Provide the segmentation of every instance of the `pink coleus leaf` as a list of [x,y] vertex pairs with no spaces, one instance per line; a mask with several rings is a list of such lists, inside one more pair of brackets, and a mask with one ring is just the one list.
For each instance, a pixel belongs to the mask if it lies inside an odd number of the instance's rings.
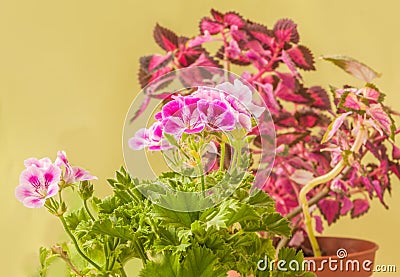
[[172,56],[170,54],[164,55],[154,54],[156,55],[145,56],[140,58],[140,66],[149,72],[152,72],[159,69],[164,66],[165,66],[172,60]]
[[400,159],[400,148],[396,146],[393,143],[392,148],[393,146],[392,151],[392,158],[397,160]]
[[227,12],[226,14],[225,12],[223,19],[226,25],[227,24],[228,26],[232,26],[234,25],[238,27],[238,28],[242,28],[244,26],[245,22],[243,18],[238,13],[234,12]]
[[318,86],[315,86],[308,88],[307,92],[309,93],[313,101],[312,105],[310,106],[323,110],[331,110],[331,103],[328,95],[326,91],[322,87]]
[[385,94],[379,91],[379,89],[374,85],[370,83],[368,83],[363,90],[363,96],[369,100],[371,100],[375,102],[381,102],[384,100]]
[[202,34],[205,34],[207,30],[207,32],[212,35],[216,34],[222,31],[224,27],[221,23],[217,22],[212,19],[208,17],[205,17],[201,19],[200,24],[200,30]]
[[299,79],[302,79],[301,76],[297,70],[295,64],[292,59],[289,55],[285,50],[282,50],[281,56],[281,60],[285,63],[289,70],[291,71],[292,75]]
[[315,229],[318,233],[322,233],[324,229],[323,224],[321,217],[316,215],[315,217],[314,215],[315,225]]
[[300,45],[296,45],[286,51],[295,65],[300,68],[304,70],[315,70],[314,61],[314,60],[313,56],[311,52],[307,47]]
[[171,66],[164,66],[166,67],[161,67],[160,69],[153,71],[155,72],[150,72],[146,69],[142,67],[140,67],[138,75],[139,82],[142,88],[146,87],[149,83],[166,74],[171,72],[173,70]]
[[214,19],[219,22],[223,22],[224,16],[224,14],[214,9],[213,10],[212,8],[210,12]]
[[353,203],[348,197],[344,196],[343,197],[342,202],[342,206],[340,212],[341,215],[346,215],[353,207]]
[[212,38],[208,30],[205,30],[203,35],[201,35],[197,36],[192,39],[188,41],[187,46],[189,47],[193,47],[201,45],[206,42],[212,41]]
[[352,58],[346,56],[334,55],[326,55],[328,56],[323,56],[322,58],[333,63],[344,70],[345,71],[353,76],[366,82],[370,83],[374,78],[382,76],[380,75],[382,74],[378,73],[368,66]]
[[248,23],[246,28],[250,35],[255,39],[263,44],[267,45],[270,47],[272,47],[275,40],[273,31],[269,30],[266,26],[256,23]]
[[388,114],[383,110],[381,105],[379,104],[372,104],[366,111],[369,116],[375,120],[378,125],[382,128],[385,133],[390,135],[392,132],[392,122]]
[[343,114],[342,114],[333,121],[328,127],[328,129],[325,134],[321,142],[321,144],[326,142],[330,140],[335,134],[342,125],[346,117],[353,113],[352,112],[348,112]]
[[352,218],[356,218],[364,214],[369,210],[370,206],[368,200],[364,199],[355,199],[353,202],[353,208],[351,212],[351,216]]
[[340,100],[339,107],[339,108],[343,108],[347,111],[359,111],[364,109],[365,105],[365,104],[362,103],[354,93],[350,92],[350,93],[347,92],[343,94]]
[[338,179],[334,179],[331,183],[330,188],[332,191],[339,193],[347,192],[347,190],[348,190],[346,185],[342,180]]
[[340,214],[340,202],[336,200],[328,199],[323,199],[318,202],[318,206],[322,214],[326,220],[329,226],[333,223],[339,218]]
[[384,202],[383,195],[383,189],[381,185],[380,181],[376,180],[374,180],[373,179],[372,184],[377,196],[382,204],[384,205],[387,210],[388,208],[388,207],[386,203]]
[[398,178],[400,179],[400,164],[398,163],[392,163],[390,166],[391,173],[392,171],[397,177]]
[[299,111],[295,113],[295,117],[301,127],[310,128],[311,128],[317,125],[320,119],[320,116],[312,111]]
[[273,30],[275,35],[278,40],[279,41],[283,42],[287,42],[298,43],[299,41],[299,35],[297,31],[297,26],[292,20],[288,19],[281,19],[276,22],[276,23]]
[[157,24],[154,30],[153,34],[155,42],[163,49],[167,51],[172,51],[178,48],[178,37],[175,33],[168,29],[160,26],[161,25]]
[[297,125],[296,119],[295,118],[291,113],[287,112],[281,112],[283,113],[279,113],[279,117],[274,118],[274,123],[279,126],[286,127],[293,127]]
[[312,172],[302,169],[297,169],[290,177],[290,179],[298,184],[302,185],[306,185],[307,184],[312,180],[314,179],[314,176]]
[[298,230],[291,238],[289,244],[287,244],[291,247],[299,247],[304,241],[304,235],[303,230]]
[[300,141],[302,140],[309,135],[309,132],[307,131],[305,132],[291,132],[280,134],[278,134],[277,139],[277,146],[284,144],[287,145],[291,146],[296,144]]

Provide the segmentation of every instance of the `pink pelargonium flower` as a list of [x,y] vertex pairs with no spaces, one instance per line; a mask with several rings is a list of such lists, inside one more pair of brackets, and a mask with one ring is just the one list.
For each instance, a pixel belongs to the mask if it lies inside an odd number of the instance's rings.
[[15,191],[15,195],[17,199],[23,203],[26,207],[31,208],[39,208],[44,206],[46,199],[54,196],[58,193],[59,189],[58,183],[59,183],[61,176],[61,169],[55,165],[51,164],[46,168],[39,168],[34,164],[29,166],[21,173],[20,178],[20,185],[16,187]]
[[[217,89],[227,92],[229,95],[234,97],[239,102],[241,106],[243,106],[257,118],[261,116],[261,115],[265,110],[265,108],[254,104],[253,102],[252,93],[249,87],[243,84],[240,80],[236,79],[233,84],[229,82],[227,82],[217,85],[216,88]],[[228,101],[230,101],[229,98]]]
[[29,158],[24,161],[24,164],[26,168],[31,167],[29,166],[34,166],[41,169],[47,169],[51,164],[52,166],[52,162],[48,157],[40,159],[34,158]]
[[233,113],[229,109],[227,104],[223,102],[218,100],[210,101],[205,100],[201,100],[197,102],[197,106],[200,113],[200,117],[205,124],[212,130],[219,131],[232,131],[235,127],[235,117]]
[[55,162],[55,165],[59,167],[64,167],[65,169],[64,173],[62,177],[63,180],[67,185],[76,183],[77,182],[89,180],[97,180],[97,177],[92,175],[86,170],[82,168],[70,165],[65,152],[63,151],[58,151],[57,156],[57,158]]
[[[179,95],[162,107],[161,118],[164,129],[166,133],[174,135],[176,137],[180,137],[184,132],[189,134],[201,132],[205,128],[205,124],[201,118],[200,113],[198,109],[197,103],[200,99],[200,98],[189,96],[181,96]],[[157,116],[159,119],[160,115]]]
[[196,91],[192,96],[211,101],[218,100],[225,102],[229,107],[231,111],[234,115],[236,121],[238,125],[244,128],[248,131],[252,130],[251,119],[252,115],[257,118],[265,111],[265,108],[254,104],[252,101],[252,94],[251,90],[240,81],[235,79],[234,84],[227,82],[218,85],[214,88],[206,87],[199,87],[198,91]]
[[135,133],[134,137],[130,138],[128,143],[130,148],[134,150],[140,150],[147,147],[151,150],[164,150],[168,149],[172,147],[167,140],[163,138],[163,128],[162,123],[157,121],[148,129],[144,128],[140,129]]

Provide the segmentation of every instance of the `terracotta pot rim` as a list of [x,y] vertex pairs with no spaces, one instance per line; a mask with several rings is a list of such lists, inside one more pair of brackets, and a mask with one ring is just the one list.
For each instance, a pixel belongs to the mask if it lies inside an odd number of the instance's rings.
[[[347,254],[346,258],[353,258],[359,256],[376,252],[379,248],[379,246],[374,242],[368,240],[355,238],[346,237],[328,236],[317,236],[317,240],[322,239],[335,239],[346,240],[361,241],[366,242],[371,244],[371,248],[366,250]],[[314,257],[316,256],[310,257],[305,257],[306,260],[315,259],[336,258],[338,257],[335,255],[327,255],[329,256]]]

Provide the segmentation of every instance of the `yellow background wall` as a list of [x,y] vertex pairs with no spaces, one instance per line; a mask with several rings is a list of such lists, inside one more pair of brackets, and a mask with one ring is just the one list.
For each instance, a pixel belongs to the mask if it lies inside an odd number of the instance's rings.
[[[156,21],[180,34],[190,35],[197,32],[199,19],[208,14],[211,7],[224,11],[235,10],[244,16],[271,26],[278,18],[287,17],[294,19],[298,24],[302,43],[310,47],[316,55],[340,53],[358,58],[384,74],[376,83],[387,95],[387,102],[400,111],[400,34],[399,1],[346,0],[326,1],[319,0],[297,1],[248,1],[194,1],[172,0],[167,1],[107,0],[1,0],[0,5],[0,211],[0,276],[30,276],[39,264],[37,256],[39,246],[52,244],[65,238],[58,221],[45,213],[45,209],[31,210],[23,207],[14,197],[14,190],[25,158],[49,156],[54,159],[58,149],[66,150],[72,163],[88,168],[100,178],[95,184],[101,196],[109,192],[104,179],[113,175],[114,170],[122,165],[121,136],[125,113],[139,88],[136,76],[139,56],[160,51],[152,38],[152,30]],[[400,182],[393,183],[393,196],[386,198],[391,210],[386,210],[376,202],[368,215],[356,220],[343,220],[327,230],[326,234],[348,236],[370,239],[379,243],[378,264],[396,264],[400,272],[399,245]],[[318,73],[305,74],[307,84],[338,85],[344,83],[354,83],[353,79],[332,66],[319,61],[317,65]],[[129,268],[130,276],[135,276],[135,263]],[[377,274],[374,276],[398,276],[395,274]]]

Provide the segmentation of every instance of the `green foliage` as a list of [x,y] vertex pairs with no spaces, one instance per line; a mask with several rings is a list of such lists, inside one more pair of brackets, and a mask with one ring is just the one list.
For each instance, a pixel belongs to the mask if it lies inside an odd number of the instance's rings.
[[[200,182],[199,178],[187,177],[171,172],[161,174],[157,181],[140,181],[131,177],[122,167],[116,174],[114,179],[107,179],[113,190],[113,195],[101,199],[85,194],[84,201],[88,200],[94,213],[82,208],[65,215],[66,223],[84,253],[100,266],[101,270],[96,269],[78,255],[75,247],[69,247],[71,262],[79,267],[80,272],[92,276],[124,276],[123,268],[126,262],[133,258],[143,259],[143,268],[139,276],[225,276],[229,270],[235,270],[243,275],[268,276],[272,272],[260,272],[257,268],[258,261],[266,256],[270,259],[274,259],[275,251],[272,241],[274,235],[290,236],[289,222],[275,211],[273,200],[263,191],[251,188],[254,178],[251,173],[213,172],[204,177],[208,188],[218,185],[225,186],[229,189],[233,183],[235,188],[225,200],[211,206],[213,200],[198,194],[179,194],[170,189],[185,191],[198,191]],[[41,271],[45,273],[50,262],[57,256],[42,248],[41,253]],[[196,205],[209,205],[207,209],[190,212],[172,210],[162,207],[172,203],[177,204],[182,210],[188,207],[192,208]],[[158,206],[142,195],[141,191],[158,193]],[[168,186],[163,188],[158,185],[160,182]],[[302,259],[302,256],[293,256],[297,259]],[[263,237],[257,233],[263,231]],[[75,273],[71,268],[71,277]],[[287,253],[281,254],[291,258]]]
[[52,253],[51,249],[43,248],[45,247],[40,247],[39,252],[40,267],[39,274],[42,277],[42,276],[46,276],[47,271],[50,265],[55,259],[59,257],[59,255],[55,254]]
[[301,251],[296,252],[296,250],[292,248],[282,248],[279,252],[278,256],[278,260],[282,263],[279,267],[279,270],[274,271],[272,274],[273,277],[291,277],[296,276],[307,277],[311,277],[316,276],[310,272],[305,272],[303,269],[303,263],[304,257]]

